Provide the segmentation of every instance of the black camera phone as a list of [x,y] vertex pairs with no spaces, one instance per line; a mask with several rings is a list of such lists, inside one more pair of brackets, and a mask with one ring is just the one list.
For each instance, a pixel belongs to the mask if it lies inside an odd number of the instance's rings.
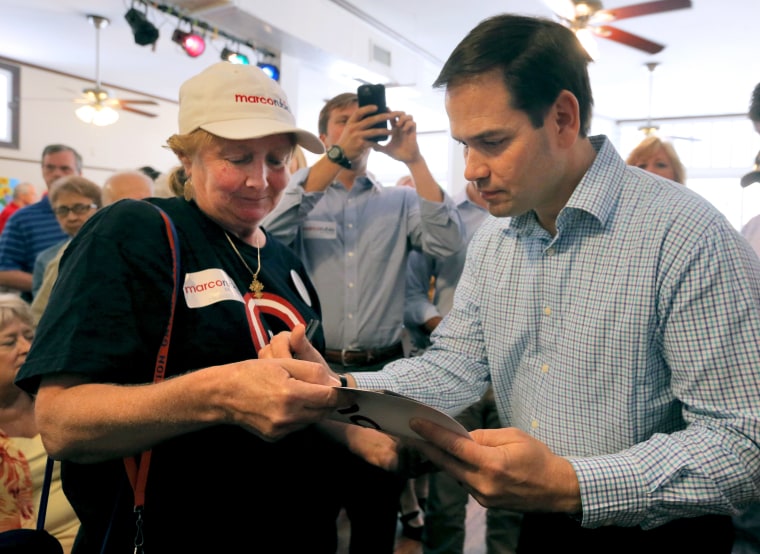
[[[378,106],[378,111],[369,115],[374,115],[381,112],[389,111],[386,105],[385,88],[384,84],[363,84],[358,87],[357,92],[359,108],[370,104]],[[384,121],[371,126],[374,128],[382,129],[389,131],[388,121]],[[387,136],[380,136],[370,139],[376,142],[379,142],[387,139]]]

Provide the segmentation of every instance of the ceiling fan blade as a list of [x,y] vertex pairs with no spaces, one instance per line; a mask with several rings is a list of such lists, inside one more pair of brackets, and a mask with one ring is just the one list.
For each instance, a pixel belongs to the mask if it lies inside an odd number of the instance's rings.
[[615,8],[601,10],[594,15],[603,18],[607,21],[617,21],[622,19],[688,8],[692,7],[692,0],[659,0]]
[[158,102],[151,100],[124,99],[123,99],[117,99],[119,104],[123,105],[130,104],[153,105],[158,105]]
[[646,52],[650,54],[654,54],[658,53],[664,49],[665,45],[660,44],[611,26],[600,26],[598,27],[593,27],[594,33],[601,38],[605,38]]
[[129,112],[148,117],[157,117],[157,114],[152,113],[141,110],[127,106],[121,105],[120,104],[119,109]]

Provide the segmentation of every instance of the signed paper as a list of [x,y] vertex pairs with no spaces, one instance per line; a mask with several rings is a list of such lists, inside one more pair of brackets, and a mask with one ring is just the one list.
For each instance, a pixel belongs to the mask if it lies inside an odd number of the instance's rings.
[[458,422],[447,414],[429,406],[394,392],[382,390],[350,389],[335,387],[352,398],[351,406],[331,413],[330,419],[376,429],[392,435],[417,439],[422,438],[409,427],[409,421],[413,418],[423,418],[431,421],[463,436],[469,437],[468,431]]

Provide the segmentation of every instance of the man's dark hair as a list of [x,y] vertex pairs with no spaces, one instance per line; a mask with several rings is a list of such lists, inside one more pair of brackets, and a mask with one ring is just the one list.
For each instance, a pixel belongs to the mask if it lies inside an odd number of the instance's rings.
[[343,108],[355,103],[358,103],[358,97],[356,93],[349,92],[340,94],[327,101],[327,102],[321,110],[319,114],[318,125],[318,131],[320,135],[326,135],[329,118],[333,110]]
[[75,156],[76,166],[77,172],[81,173],[82,167],[82,158],[80,154],[73,148],[62,144],[52,144],[45,147],[42,154],[42,158],[44,161],[45,156],[56,153],[61,152],[70,152]]
[[755,86],[752,94],[750,106],[748,115],[750,119],[754,122],[760,122],[760,83]]
[[511,97],[511,108],[525,112],[529,117],[534,128],[540,128],[548,111],[563,89],[574,94],[578,101],[580,112],[580,133],[584,138],[589,132],[593,102],[587,67],[591,59],[571,30],[561,24],[545,19],[505,14],[486,19],[476,26],[456,47],[445,63],[433,86],[437,88],[455,85],[471,77],[495,70],[501,71],[507,89]]

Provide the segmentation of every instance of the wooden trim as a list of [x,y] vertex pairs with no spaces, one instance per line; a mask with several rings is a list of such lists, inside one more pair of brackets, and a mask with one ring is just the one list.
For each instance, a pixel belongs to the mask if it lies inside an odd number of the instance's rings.
[[[61,71],[13,59],[0,56],[0,62],[7,62],[35,69],[47,72],[66,77],[73,78],[85,81],[93,81],[93,79],[89,77],[84,77]],[[170,99],[127,88],[114,84],[102,82],[101,86],[108,88],[115,88],[121,91],[133,94],[137,94],[145,97],[173,104],[178,105],[178,101],[175,99]]]

